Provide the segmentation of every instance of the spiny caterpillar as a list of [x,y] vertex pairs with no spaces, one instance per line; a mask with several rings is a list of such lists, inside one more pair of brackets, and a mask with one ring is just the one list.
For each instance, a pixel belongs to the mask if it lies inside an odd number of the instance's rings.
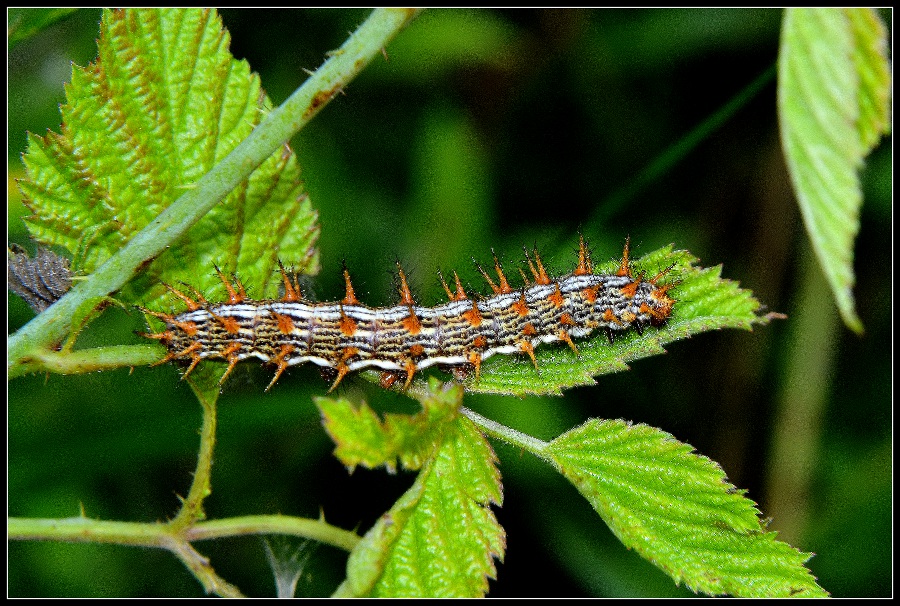
[[166,331],[142,336],[161,341],[170,351],[158,365],[172,360],[190,360],[185,377],[204,359],[220,359],[229,362],[220,385],[241,360],[254,357],[277,367],[267,391],[288,367],[310,362],[319,366],[324,376],[333,380],[330,392],[351,372],[367,368],[382,369],[381,386],[388,388],[401,379],[406,390],[416,373],[435,364],[462,380],[474,370],[477,381],[482,362],[495,354],[526,354],[537,368],[534,348],[544,343],[562,341],[578,354],[574,339],[589,336],[595,329],[604,329],[612,344],[613,334],[634,327],[640,334],[647,324],[659,326],[669,318],[675,301],[666,294],[673,286],[657,284],[669,269],[649,280],[632,275],[627,239],[619,266],[614,274],[595,274],[586,244],[581,237],[577,265],[571,273],[555,278],[549,277],[536,250],[526,257],[533,281],[522,272],[526,285],[519,289],[511,288],[495,255],[496,282],[479,266],[494,295],[473,300],[466,294],[455,271],[455,292],[439,277],[450,301],[433,307],[417,306],[398,262],[400,302],[395,306],[372,308],[358,302],[347,269],[343,270],[347,292],[341,302],[307,302],[279,261],[285,291],[281,300],[249,300],[240,281],[231,281],[216,268],[229,296],[225,303],[209,303],[193,288],[196,300],[165,284],[189,309],[177,315],[142,310],[166,323]]

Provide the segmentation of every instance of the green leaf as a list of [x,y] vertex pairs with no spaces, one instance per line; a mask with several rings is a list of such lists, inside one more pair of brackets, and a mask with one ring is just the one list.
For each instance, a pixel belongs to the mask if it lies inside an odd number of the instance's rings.
[[666,572],[678,583],[684,582],[692,590],[713,595],[756,596],[827,596],[804,565],[811,556],[775,539],[776,533],[766,532],[754,503],[728,482],[724,473],[716,463],[693,452],[692,447],[676,440],[666,432],[644,425],[632,425],[622,420],[608,421],[594,419],[564,434],[551,442],[546,452],[564,476],[576,486],[620,540]]
[[879,141],[890,129],[890,110],[889,106],[890,84],[890,68],[887,56],[887,31],[876,10],[869,8],[851,8],[844,10],[849,20],[854,38],[854,65],[859,78],[858,99],[860,114],[858,125],[862,144],[866,153],[870,152]]
[[502,505],[502,490],[494,452],[476,427],[465,417],[459,416],[446,424],[440,445],[421,470],[413,486],[376,522],[348,558],[347,578],[335,594],[345,596],[398,597],[481,597],[488,591],[488,579],[496,576],[494,558],[502,559],[505,549],[505,534],[490,508],[491,503]]
[[858,172],[866,155],[886,131],[888,120],[889,69],[886,54],[886,29],[873,9],[822,9],[786,9],[783,23],[779,59],[778,105],[782,144],[806,228],[846,325],[858,333],[862,333],[862,324],[856,313],[852,289],[855,283],[853,267],[853,244],[859,229],[859,211],[862,201]]
[[[644,256],[634,263],[635,272],[644,270],[651,276],[671,266],[664,281],[677,284],[669,293],[676,301],[671,318],[662,328],[645,328],[643,336],[632,330],[610,343],[601,331],[596,331],[588,338],[577,341],[578,356],[563,344],[550,344],[536,349],[538,372],[527,357],[495,356],[483,364],[479,381],[467,384],[467,390],[475,392],[523,395],[528,394],[561,394],[562,389],[580,385],[594,384],[594,376],[628,369],[628,362],[665,352],[663,346],[667,343],[703,332],[725,328],[751,329],[752,325],[767,323],[768,317],[756,315],[760,305],[750,291],[740,289],[736,283],[721,279],[721,267],[703,269],[693,265],[698,260],[687,252],[674,250],[669,246]],[[615,271],[615,263],[596,268],[598,272]]]
[[430,378],[428,394],[420,399],[423,407],[422,411],[415,415],[386,414],[384,421],[364,402],[358,407],[345,398],[335,399],[323,397],[314,399],[322,414],[324,427],[336,445],[335,456],[352,471],[358,465],[373,468],[383,464],[391,472],[395,471],[397,458],[405,469],[419,469],[432,454],[439,443],[445,429],[445,425],[454,419],[461,401],[462,387],[450,385],[443,386],[436,378]]
[[[74,67],[63,111],[63,134],[31,135],[24,159],[30,179],[19,183],[32,214],[26,221],[34,239],[66,248],[74,255],[74,270],[90,274],[245,138],[272,106],[245,61],[237,61],[228,53],[229,37],[216,13],[210,10],[141,9],[103,12],[98,59],[86,68]],[[249,178],[191,229],[183,239],[159,257],[118,296],[127,301],[140,300],[149,307],[169,304],[161,282],[186,281],[201,291],[223,288],[212,268],[215,262],[228,273],[240,266],[247,286],[253,296],[274,295],[278,278],[275,268],[277,257],[296,263],[298,272],[316,272],[318,259],[314,244],[318,234],[315,212],[302,188],[295,155],[286,146],[263,163]]]

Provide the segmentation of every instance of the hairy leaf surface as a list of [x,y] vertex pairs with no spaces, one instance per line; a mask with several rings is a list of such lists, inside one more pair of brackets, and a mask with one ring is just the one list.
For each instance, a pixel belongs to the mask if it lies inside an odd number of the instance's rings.
[[774,597],[827,595],[803,564],[811,557],[776,539],[776,533],[766,531],[754,503],[728,482],[722,469],[715,463],[659,429],[625,422],[593,419],[552,441],[548,452],[560,470],[580,491],[621,541],[661,568],[678,583],[683,582],[693,590],[715,595]]
[[[440,443],[422,468],[414,484],[376,523],[349,556],[346,580],[337,591],[337,595],[383,597],[480,597],[488,591],[488,579],[496,576],[495,558],[502,559],[505,549],[505,533],[490,508],[491,504],[502,505],[502,490],[494,452],[476,427],[465,417],[457,416],[453,421],[446,423]],[[454,388],[457,399],[462,396],[461,390]]]
[[[257,125],[272,106],[246,62],[235,60],[228,51],[229,37],[214,10],[140,10],[104,11],[97,60],[85,68],[74,67],[62,112],[62,134],[31,135],[24,159],[30,178],[19,183],[32,214],[26,221],[34,239],[64,248],[73,255],[73,272],[91,273],[233,149]],[[318,256],[314,246],[318,233],[315,214],[303,189],[295,156],[287,146],[264,162],[245,182],[188,232],[184,239],[158,258],[119,295],[128,301],[140,297],[146,305],[167,307],[161,282],[187,281],[203,292],[222,288],[212,268],[215,262],[228,273],[239,267],[247,275],[250,292],[257,296],[275,294],[278,256],[305,273],[317,271]]]

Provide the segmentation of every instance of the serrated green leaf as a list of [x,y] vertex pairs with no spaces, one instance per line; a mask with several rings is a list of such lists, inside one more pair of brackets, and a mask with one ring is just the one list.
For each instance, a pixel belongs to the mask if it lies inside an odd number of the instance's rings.
[[[527,357],[499,356],[489,359],[482,367],[480,380],[466,385],[467,390],[475,392],[523,395],[528,394],[561,394],[561,390],[572,386],[593,384],[597,375],[626,370],[629,362],[664,352],[664,344],[702,332],[726,328],[750,328],[755,324],[765,324],[769,319],[756,315],[760,305],[750,291],[740,289],[736,283],[720,278],[721,267],[704,269],[695,266],[697,259],[685,251],[674,250],[669,245],[645,256],[635,262],[635,271],[645,270],[651,276],[666,268],[670,268],[665,281],[678,284],[669,293],[676,301],[671,318],[662,328],[645,328],[643,336],[632,330],[610,343],[601,331],[597,331],[588,338],[577,341],[578,356],[563,344],[544,345],[536,350],[537,372]],[[599,267],[597,271],[614,271],[615,264]]]
[[370,468],[385,465],[390,472],[395,471],[398,458],[405,469],[419,469],[434,451],[435,447],[439,444],[447,423],[453,420],[461,403],[462,391],[461,386],[443,385],[435,378],[430,378],[428,393],[420,399],[423,409],[416,415],[386,414],[384,421],[364,402],[357,407],[345,398],[335,399],[323,397],[314,399],[322,414],[324,427],[336,445],[335,456],[352,471],[358,464]]
[[853,244],[859,229],[859,213],[862,197],[858,176],[864,157],[886,129],[888,104],[889,72],[885,50],[886,33],[873,9],[787,9],[783,21],[779,58],[778,106],[782,143],[792,181],[807,231],[846,325],[858,333],[863,329],[856,312],[852,289],[855,283],[853,268]]
[[776,539],[776,532],[766,532],[754,503],[728,482],[722,468],[663,431],[648,426],[594,419],[554,440],[546,451],[563,475],[577,487],[620,540],[662,569],[678,583],[684,582],[692,590],[713,595],[754,596],[827,596],[803,564],[811,557]]
[[[27,223],[34,239],[61,246],[73,253],[76,271],[91,273],[244,139],[272,106],[245,61],[237,61],[228,53],[229,37],[214,10],[141,9],[103,12],[98,59],[86,68],[74,67],[63,115],[63,134],[31,135],[24,159],[30,179],[19,183],[32,214]],[[302,188],[295,156],[287,147],[267,160],[248,179],[137,278],[118,295],[126,301],[140,300],[148,306],[168,306],[161,283],[186,281],[203,292],[222,287],[212,267],[215,262],[228,273],[239,267],[246,286],[256,296],[274,295],[277,281],[276,259],[280,256],[301,272],[316,272],[318,259],[314,244],[318,234],[316,214]]]
[[849,8],[844,9],[851,26],[854,39],[854,65],[859,78],[858,100],[860,111],[858,126],[864,153],[868,153],[890,129],[889,115],[890,75],[889,62],[887,56],[887,34],[886,27],[873,8]]
[[335,595],[383,597],[481,597],[488,591],[488,579],[496,575],[494,559],[502,559],[505,549],[505,534],[490,508],[491,503],[502,504],[502,490],[495,455],[484,437],[468,419],[460,416],[447,425],[439,448],[420,471],[415,483],[373,527],[352,552],[348,560],[347,577]]

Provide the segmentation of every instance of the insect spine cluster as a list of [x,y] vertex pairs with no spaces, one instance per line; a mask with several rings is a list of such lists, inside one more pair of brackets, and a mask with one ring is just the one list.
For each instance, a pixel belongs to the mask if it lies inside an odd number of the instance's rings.
[[398,262],[400,302],[394,307],[374,308],[362,304],[355,295],[348,270],[344,269],[345,297],[339,302],[314,303],[304,300],[295,277],[293,282],[279,261],[285,292],[280,300],[250,301],[242,284],[215,269],[228,294],[227,302],[210,303],[192,287],[193,298],[170,286],[164,285],[188,307],[184,313],[172,314],[143,310],[166,323],[166,331],[142,336],[161,341],[170,351],[158,364],[174,360],[189,361],[185,377],[204,359],[222,359],[229,363],[220,384],[240,361],[253,356],[277,368],[268,390],[289,366],[311,362],[333,379],[332,391],[348,373],[365,368],[380,368],[384,388],[402,380],[406,389],[418,371],[433,365],[452,371],[460,380],[473,371],[478,378],[482,362],[493,354],[525,353],[537,369],[534,351],[539,344],[561,341],[578,353],[574,338],[585,337],[598,328],[604,329],[611,343],[615,332],[633,327],[641,333],[645,324],[660,325],[669,317],[675,301],[666,294],[673,286],[657,284],[668,270],[649,280],[632,276],[627,239],[621,262],[614,274],[595,274],[584,239],[580,239],[578,263],[573,272],[554,279],[548,275],[536,250],[526,257],[532,280],[522,271],[525,287],[512,289],[495,255],[496,283],[482,267],[478,267],[494,294],[479,300],[470,299],[454,271],[455,291],[439,276],[449,301],[431,308],[417,306]]

